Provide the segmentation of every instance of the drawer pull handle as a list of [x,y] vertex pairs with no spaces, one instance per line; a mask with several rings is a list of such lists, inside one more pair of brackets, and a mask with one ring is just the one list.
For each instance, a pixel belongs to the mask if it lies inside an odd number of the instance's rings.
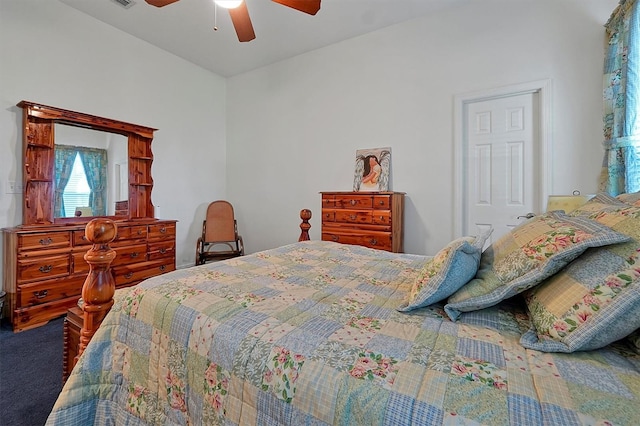
[[339,238],[337,235],[333,235],[332,238],[333,241],[336,242],[340,239]]
[[350,200],[350,204],[353,206],[355,206],[357,202],[355,199],[351,199],[353,200]]
[[373,245],[377,245],[377,239],[373,239],[369,242]]
[[160,229],[160,233],[164,233],[162,234],[166,233],[166,229],[167,228],[163,227]]
[[137,232],[138,235],[141,235],[142,234],[142,230],[140,228]]
[[380,216],[380,220],[383,221],[384,221],[384,216]]
[[41,291],[34,291],[34,296],[35,294],[36,299],[42,299],[46,297],[48,293],[48,290],[43,290]]
[[134,275],[132,274],[134,273],[130,272],[124,275],[125,279],[129,279]]
[[352,220],[356,220],[357,216],[355,215],[350,215],[350,219]]
[[82,238],[80,238],[84,241],[88,240],[87,239],[86,235],[82,235]]
[[134,252],[130,254],[130,258],[134,258],[138,257],[139,253],[138,252]]
[[379,203],[381,206],[385,204],[384,200],[380,200]]
[[46,246],[52,243],[54,241],[49,237],[45,238],[47,239],[40,239],[39,242],[42,245]]
[[165,271],[166,267],[166,265],[162,265],[159,267],[160,271]]
[[39,268],[40,272],[45,273],[46,273],[50,272],[53,268],[53,266],[51,265],[44,265]]
[[165,254],[167,252],[166,248],[162,248],[158,251],[162,254]]

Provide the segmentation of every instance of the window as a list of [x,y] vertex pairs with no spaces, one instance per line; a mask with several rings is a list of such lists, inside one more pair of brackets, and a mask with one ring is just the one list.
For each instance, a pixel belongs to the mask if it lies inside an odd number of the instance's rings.
[[[71,174],[63,193],[63,200],[65,215],[67,217],[74,217],[77,207],[89,207],[89,200],[90,190],[84,168],[79,154],[76,154]],[[92,215],[85,212],[84,211],[83,216]]]

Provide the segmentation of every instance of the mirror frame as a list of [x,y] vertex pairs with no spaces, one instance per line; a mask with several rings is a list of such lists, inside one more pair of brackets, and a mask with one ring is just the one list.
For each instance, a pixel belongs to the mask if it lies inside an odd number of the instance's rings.
[[49,106],[23,100],[16,105],[23,109],[23,183],[24,187],[23,208],[23,225],[42,225],[80,223],[87,222],[95,217],[54,218],[55,171],[55,137],[54,124],[57,123],[120,134],[128,138],[128,216],[100,216],[118,219],[142,219],[154,217],[154,207],[151,200],[151,194],[153,187],[151,168],[153,157],[151,146],[153,134],[157,129]]

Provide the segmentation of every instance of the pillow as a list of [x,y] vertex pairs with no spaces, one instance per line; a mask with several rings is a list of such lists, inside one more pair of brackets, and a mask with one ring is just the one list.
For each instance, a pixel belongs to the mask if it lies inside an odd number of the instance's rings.
[[474,277],[477,271],[483,246],[491,231],[477,237],[462,237],[451,242],[426,263],[418,275],[406,300],[398,306],[397,311],[405,312],[438,302],[448,297]]
[[610,196],[605,193],[598,193],[586,203],[569,213],[570,216],[576,216],[587,217],[593,219],[598,215],[604,211],[609,211],[629,207],[629,205],[618,199]]
[[568,216],[561,211],[551,211],[533,218],[519,225],[490,246],[482,255],[479,269],[476,277],[449,297],[445,310],[452,320],[456,320],[461,312],[472,311],[492,306],[505,299],[513,296],[539,283],[557,272],[590,247],[604,246],[626,241],[630,238],[587,218]]
[[633,238],[629,242],[612,246],[589,249],[566,268],[542,284],[524,293],[531,320],[531,329],[521,337],[520,343],[527,348],[548,352],[570,352],[596,349],[623,338],[640,327],[640,207],[629,206],[612,210],[605,208],[596,216],[598,222],[610,226],[614,230]]
[[632,193],[627,193],[621,194],[615,197],[618,200],[630,205],[640,206],[640,192],[636,192]]

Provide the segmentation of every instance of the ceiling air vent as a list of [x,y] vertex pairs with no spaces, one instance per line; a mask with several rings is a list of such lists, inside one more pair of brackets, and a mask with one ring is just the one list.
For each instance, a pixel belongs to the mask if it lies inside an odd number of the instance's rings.
[[127,9],[131,8],[136,2],[132,0],[110,0],[112,1]]

